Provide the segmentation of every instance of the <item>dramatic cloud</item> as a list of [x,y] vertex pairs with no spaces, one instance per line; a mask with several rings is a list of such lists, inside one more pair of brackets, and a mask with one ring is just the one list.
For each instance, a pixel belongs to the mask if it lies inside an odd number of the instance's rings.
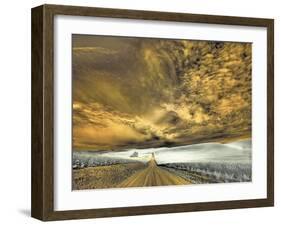
[[155,39],[73,35],[73,142],[75,150],[119,150],[133,148],[138,148],[172,146],[213,141],[226,142],[251,136],[251,43],[245,43]]

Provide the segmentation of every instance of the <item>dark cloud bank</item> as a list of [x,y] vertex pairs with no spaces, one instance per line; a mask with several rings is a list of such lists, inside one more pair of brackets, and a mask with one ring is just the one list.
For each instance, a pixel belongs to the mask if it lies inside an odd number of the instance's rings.
[[162,147],[205,142],[227,142],[245,138],[250,139],[251,132],[251,43],[245,43],[177,40],[137,38],[73,35],[73,142],[75,150],[119,150],[133,148]]

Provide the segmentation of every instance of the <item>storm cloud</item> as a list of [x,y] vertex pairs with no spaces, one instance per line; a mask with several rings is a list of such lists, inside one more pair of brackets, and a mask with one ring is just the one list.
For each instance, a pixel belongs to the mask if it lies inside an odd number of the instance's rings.
[[216,141],[224,143],[251,137],[251,43],[245,43],[160,39],[78,35],[73,35],[72,39],[73,75],[73,144],[75,150],[120,150],[134,148],[163,147]]

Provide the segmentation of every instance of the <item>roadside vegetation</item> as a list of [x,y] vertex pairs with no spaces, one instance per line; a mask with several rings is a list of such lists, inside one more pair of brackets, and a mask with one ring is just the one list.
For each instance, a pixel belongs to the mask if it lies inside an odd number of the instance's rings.
[[250,182],[252,179],[252,175],[251,164],[243,163],[210,163],[196,162],[194,163],[173,163],[163,164],[159,165],[159,166],[177,174],[191,181],[196,184],[201,183],[216,183],[239,182]]

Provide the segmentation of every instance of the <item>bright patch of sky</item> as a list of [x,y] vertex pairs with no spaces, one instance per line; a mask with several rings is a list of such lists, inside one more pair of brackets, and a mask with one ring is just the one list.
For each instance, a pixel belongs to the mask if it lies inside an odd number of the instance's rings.
[[[98,153],[92,152],[94,153],[86,152],[90,155],[96,155],[102,157],[119,158],[126,159],[137,160],[145,162],[150,160],[153,152],[155,155],[155,157],[158,164],[168,163],[189,162],[214,162],[245,163],[251,163],[251,151],[252,149],[251,140],[244,140],[242,141],[234,142],[225,144],[217,143],[205,143],[190,145],[167,148],[165,147],[158,148],[138,149],[132,149],[124,151],[114,152]],[[133,155],[137,151],[137,158]]]

